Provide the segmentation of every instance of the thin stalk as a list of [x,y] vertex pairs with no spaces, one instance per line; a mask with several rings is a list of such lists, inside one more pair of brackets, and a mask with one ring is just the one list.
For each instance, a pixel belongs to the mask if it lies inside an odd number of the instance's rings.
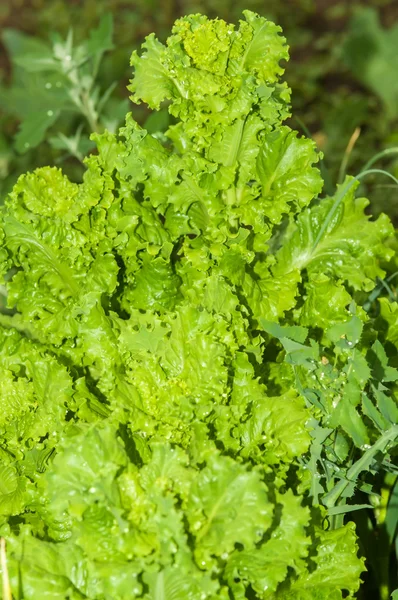
[[384,150],[378,153],[371,158],[365,165],[363,169],[364,172],[368,169],[380,159],[386,156],[397,154],[398,154],[398,147],[392,147]]
[[6,546],[5,539],[1,537],[0,542],[0,560],[2,575],[2,590],[3,600],[12,600],[12,596],[7,564],[6,550]]
[[86,91],[82,91],[81,96],[82,105],[83,109],[83,113],[87,120],[91,131],[97,133],[101,132],[100,131],[97,112],[90,101],[90,96]]
[[385,280],[380,280],[381,285],[387,292],[390,298],[390,300],[394,302],[396,299],[395,295],[392,290],[391,288]]
[[358,460],[348,469],[346,478],[340,480],[334,487],[325,497],[323,503],[328,509],[335,506],[338,500],[350,483],[356,481],[360,473],[368,468],[375,455],[379,452],[383,452],[391,441],[395,440],[398,436],[398,425],[392,425],[375,443],[375,444],[366,450],[359,460]]
[[344,524],[344,519],[345,515],[343,513],[341,514],[336,514],[332,515],[329,517],[330,527],[331,530],[340,529]]
[[379,588],[380,600],[389,600],[390,596],[389,575],[389,558],[392,544],[395,536],[397,508],[393,506],[391,501],[394,496],[394,491],[397,480],[397,476],[387,472],[381,491],[380,505],[375,508],[374,512],[377,524],[377,536],[378,550],[376,554],[376,560],[379,584]]
[[[99,133],[100,129],[98,121],[98,114],[90,100],[90,91],[94,82],[94,76],[92,79],[89,89],[85,89],[81,81],[78,70],[79,66],[74,64],[66,74],[73,87],[69,96],[85,117],[92,132]],[[84,60],[88,60],[87,56]]]
[[356,142],[360,136],[361,130],[358,126],[354,131],[348,143],[340,166],[338,178],[338,183],[342,183],[345,179],[346,171],[349,159]]

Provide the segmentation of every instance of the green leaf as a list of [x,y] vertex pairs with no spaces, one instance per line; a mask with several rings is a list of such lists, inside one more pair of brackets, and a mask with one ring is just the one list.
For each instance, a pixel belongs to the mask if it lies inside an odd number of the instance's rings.
[[389,423],[374,405],[370,398],[366,394],[362,394],[362,410],[365,415],[371,419],[379,431],[384,431],[388,429]]
[[327,531],[317,530],[317,551],[314,561],[316,566],[314,570],[301,575],[293,583],[288,591],[277,593],[276,598],[286,600],[322,600],[326,597],[335,600],[344,598],[340,590],[340,585],[352,598],[358,589],[360,581],[359,577],[364,568],[364,559],[358,559],[356,555],[356,539],[353,522],[341,528]]
[[35,37],[29,36],[17,30],[11,29],[4,29],[2,36],[3,42],[11,56],[12,60],[15,64],[32,73],[43,71],[56,71],[60,70],[60,66],[57,60],[56,60],[50,47]]
[[182,573],[178,565],[173,567],[167,567],[163,570],[155,573],[149,573],[144,576],[144,581],[149,587],[150,598],[157,600],[200,600],[200,598],[208,596],[201,589],[198,582],[193,579],[189,574]]
[[[309,430],[307,426],[308,414],[303,399],[289,391],[279,397],[260,397],[253,402],[250,408],[250,417],[246,422],[239,424],[234,432],[234,437],[240,434],[242,446],[242,457],[251,456],[270,464],[292,460],[303,455],[308,451],[311,439]],[[266,446],[262,451],[260,448],[265,438],[267,442]],[[255,390],[249,389],[248,393],[252,396]]]
[[296,297],[298,290],[298,283],[300,279],[300,275],[296,270],[283,277],[273,277],[270,273],[262,279],[253,278],[246,272],[244,280],[243,287],[249,306],[251,310],[257,318],[262,317],[268,320],[275,320],[284,316],[284,313],[292,308],[296,302]]
[[207,466],[195,481],[192,488],[187,508],[187,514],[191,531],[196,540],[196,557],[199,565],[205,566],[212,556],[221,556],[232,552],[236,544],[241,544],[247,549],[253,548],[255,544],[267,530],[271,524],[273,508],[268,500],[267,489],[261,479],[259,474],[254,471],[250,472],[227,457],[213,457],[209,462]]
[[53,148],[60,150],[65,150],[69,154],[75,157],[82,162],[84,157],[95,147],[94,142],[84,135],[82,135],[82,128],[79,128],[76,132],[74,136],[68,137],[59,131],[57,136],[52,137],[48,140]]
[[275,80],[277,76],[283,74],[283,69],[278,65],[281,59],[288,60],[288,52],[285,39],[278,35],[281,29],[274,24],[258,17],[258,15],[246,9],[243,13],[247,22],[252,27],[252,35],[250,40],[245,49],[243,60],[244,66],[257,73],[264,81],[271,82]]
[[[306,295],[300,316],[300,323],[305,326],[319,327],[323,329],[326,329],[337,322],[346,321],[349,315],[348,311],[348,307],[351,302],[351,295],[348,293],[340,282],[335,282],[325,275],[320,273],[313,276],[306,286]],[[329,300],[325,304],[325,298]]]
[[276,323],[271,322],[264,319],[260,319],[260,323],[264,330],[271,335],[279,339],[283,338],[287,338],[296,342],[303,344],[308,336],[308,329],[303,327],[295,326],[282,326]]
[[381,316],[387,324],[388,327],[387,332],[387,339],[390,341],[398,348],[398,303],[394,302],[390,302],[387,298],[379,298]]
[[344,504],[343,505],[339,505],[328,509],[328,515],[333,516],[333,515],[346,514],[350,512],[351,512],[368,508],[373,509],[372,505],[368,504],[354,504],[350,505]]
[[16,469],[9,465],[0,465],[0,516],[7,516],[17,515],[21,513],[25,507],[26,503],[25,493],[26,483],[26,478],[17,475]]
[[387,421],[392,424],[398,423],[398,407],[396,401],[382,392],[378,390],[374,390],[374,395],[376,399],[378,408],[379,408],[380,412]]
[[333,413],[327,424],[336,429],[339,425],[353,440],[355,445],[360,448],[363,447],[369,443],[369,439],[366,427],[361,417],[356,408],[356,404],[359,402],[360,392],[356,387],[348,384],[345,389],[341,398],[335,400],[336,405]]
[[98,28],[90,30],[89,38],[85,45],[85,49],[88,56],[95,55],[101,55],[105,52],[113,49],[114,48],[112,40],[113,36],[113,17],[111,13],[107,13],[102,15]]
[[326,333],[326,337],[338,347],[343,349],[354,348],[358,343],[361,337],[363,328],[363,324],[360,318],[354,315],[350,319],[343,323],[336,324],[329,328]]
[[150,133],[153,134],[166,131],[168,129],[170,122],[169,113],[164,109],[154,112],[149,115],[144,124],[144,129]]
[[345,373],[348,373],[349,377],[353,377],[359,385],[363,388],[371,377],[371,372],[367,361],[365,357],[357,351],[354,351],[350,358],[348,363],[344,370]]
[[179,289],[181,282],[180,278],[174,273],[171,264],[167,261],[160,257],[146,260],[142,267],[136,274],[135,281],[135,285],[129,296],[129,300],[135,308],[139,308],[144,310],[148,308],[154,309],[165,308],[170,309],[174,307],[180,296]]
[[134,52],[131,58],[131,64],[134,68],[134,78],[129,89],[133,94],[131,101],[138,103],[143,100],[147,103],[150,108],[159,109],[161,102],[166,99],[171,99],[178,96],[176,86],[168,75],[166,68],[161,61],[163,46],[152,33],[141,46],[146,50],[143,58],[139,58],[137,52]]
[[261,596],[266,590],[269,594],[276,591],[279,583],[285,580],[288,569],[293,569],[298,576],[303,570],[311,541],[305,532],[309,521],[309,510],[301,506],[299,501],[290,490],[285,494],[278,494],[277,501],[277,506],[280,517],[277,527],[273,530],[268,540],[257,548],[252,550],[235,551],[227,563],[225,572],[231,589],[237,587],[235,581],[240,580],[244,582],[245,587],[249,585]]
[[262,194],[264,198],[264,207],[267,217],[274,223],[280,223],[283,214],[298,211],[307,206],[314,197],[321,191],[323,183],[318,170],[312,165],[318,161],[314,143],[306,139],[297,138],[297,133],[292,131],[287,127],[283,127],[278,130],[268,134],[263,140],[257,160],[257,171],[262,187]]
[[[73,110],[68,93],[68,86],[66,81],[58,74],[28,74],[21,70],[14,79],[11,86],[4,89],[0,97],[0,106],[5,110],[16,117],[21,121],[37,114],[43,118],[50,110],[54,113],[61,110],[67,106]],[[27,97],[29,97],[29,103],[25,102]]]
[[394,76],[394,58],[398,50],[398,25],[388,28],[382,27],[379,21],[377,9],[371,8],[361,8],[352,19],[348,35],[343,45],[343,58],[355,77],[381,99],[387,111],[389,118],[395,118],[398,114],[398,85]]
[[355,488],[352,485],[363,471],[369,470],[372,463],[376,455],[380,452],[385,452],[391,442],[394,442],[398,436],[398,425],[393,425],[379,436],[377,440],[372,446],[368,447],[362,455],[347,471],[346,477],[343,477],[323,498],[323,504],[329,508],[334,506],[341,495],[349,496],[353,494]]
[[323,224],[332,213],[334,205],[333,198],[324,199],[320,203],[301,213],[296,222],[289,227],[281,248],[277,255],[277,262],[273,270],[276,277],[297,269],[306,269],[310,278],[324,272],[332,280],[342,280],[348,282],[355,289],[371,290],[374,286],[376,277],[383,277],[384,273],[381,267],[382,261],[391,258],[391,252],[385,243],[393,234],[389,220],[384,214],[375,221],[370,221],[364,210],[369,202],[363,198],[354,198],[354,187],[345,194],[337,210],[333,215],[322,237],[316,245],[315,242]]
[[[72,600],[83,600],[85,594],[86,576],[84,570],[86,566],[82,553],[78,548],[67,544],[61,549],[58,545],[33,538],[27,532],[23,532],[22,539],[10,542],[11,552],[11,587],[14,594],[23,594],[27,600],[34,600],[38,595],[43,598],[62,600],[67,596]],[[23,592],[21,582],[21,575],[23,582]]]
[[19,153],[23,153],[39,145],[45,138],[47,130],[56,122],[60,115],[60,110],[48,110],[41,113],[43,114],[32,114],[23,119],[18,132],[15,137],[15,148]]
[[392,367],[388,366],[388,357],[382,345],[379,340],[376,340],[372,346],[368,353],[367,359],[372,368],[372,377],[379,382],[393,382],[398,380],[398,370]]
[[65,521],[67,511],[72,515],[79,518],[93,501],[112,505],[120,506],[119,494],[115,480],[116,473],[126,464],[126,456],[120,441],[116,439],[115,426],[108,424],[102,427],[84,428],[66,431],[59,445],[59,452],[54,459],[51,469],[46,472],[40,486],[44,492],[48,506],[49,513],[60,522]]
[[286,360],[289,364],[296,365],[302,365],[310,369],[314,368],[314,363],[319,360],[319,349],[317,344],[312,340],[310,340],[311,346],[300,344],[288,338],[281,338],[280,340],[286,352]]

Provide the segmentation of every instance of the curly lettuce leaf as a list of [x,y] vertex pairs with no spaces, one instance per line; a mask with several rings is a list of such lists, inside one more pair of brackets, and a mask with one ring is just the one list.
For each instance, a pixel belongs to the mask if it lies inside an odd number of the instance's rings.
[[364,559],[358,559],[356,555],[356,545],[355,526],[352,522],[341,528],[327,531],[316,529],[316,554],[313,558],[316,568],[300,574],[290,586],[281,585],[281,590],[276,593],[274,598],[284,600],[320,600],[326,598],[337,600],[344,598],[354,598],[360,584],[360,575],[365,570]]
[[276,505],[279,516],[278,524],[273,530],[268,540],[261,544],[258,548],[233,554],[228,561],[225,572],[231,589],[239,597],[250,584],[258,597],[270,598],[272,592],[276,592],[279,584],[285,580],[289,568],[298,575],[305,569],[305,561],[311,545],[311,540],[306,531],[310,518],[309,509],[301,506],[299,499],[290,490],[285,494],[277,494]]
[[374,287],[376,278],[385,275],[380,263],[391,258],[391,251],[385,243],[393,234],[392,226],[387,216],[382,214],[376,221],[371,221],[364,211],[369,202],[363,198],[355,198],[355,185],[346,193],[336,210],[332,211],[334,204],[334,198],[323,199],[315,206],[301,213],[296,222],[291,224],[283,241],[282,247],[276,256],[276,264],[273,270],[275,277],[296,270],[306,270],[310,278],[321,273],[328,275],[334,281],[341,280],[356,290],[370,291]]
[[[93,136],[99,152],[88,157],[83,183],[73,184],[58,170],[45,167],[20,178],[0,215],[1,271],[11,313],[1,318],[0,361],[5,412],[0,417],[0,453],[3,484],[0,490],[1,531],[8,541],[10,571],[15,594],[32,600],[39,596],[101,599],[158,598],[203,600],[286,597],[307,593],[304,578],[315,597],[321,590],[337,598],[354,593],[362,567],[353,533],[342,527],[324,533],[309,505],[323,501],[323,493],[343,485],[345,499],[355,490],[346,463],[351,452],[362,461],[361,447],[383,436],[396,416],[389,389],[396,373],[375,340],[377,335],[361,309],[354,316],[350,291],[370,290],[391,252],[384,243],[392,231],[384,216],[374,223],[364,215],[365,202],[348,193],[334,214],[335,199],[314,201],[322,187],[314,145],[281,124],[289,112],[289,89],[280,80],[288,50],[278,27],[248,11],[238,27],[197,15],[178,20],[165,46],[150,35],[141,55],[133,54],[132,98],[156,109],[165,101],[174,120],[165,136],[151,135],[129,117],[120,132]],[[344,555],[345,573],[329,573],[326,548],[335,543]],[[323,306],[325,295],[332,300],[328,309]],[[393,438],[388,433],[382,452]],[[328,464],[328,481],[321,466]]]
[[236,544],[240,544],[246,549],[252,548],[272,523],[273,506],[268,500],[266,485],[261,481],[261,474],[254,471],[249,472],[243,467],[225,457],[214,457],[209,460],[207,467],[203,469],[192,485],[190,496],[187,505],[187,517],[190,524],[191,531],[195,536],[196,543],[195,556],[199,565],[205,567],[210,560],[212,556],[221,556],[224,560],[234,549]]
[[[398,303],[394,302],[390,302],[387,298],[379,298],[380,308],[380,313],[381,317],[387,326],[386,338],[398,348]],[[383,323],[383,329],[385,326]]]

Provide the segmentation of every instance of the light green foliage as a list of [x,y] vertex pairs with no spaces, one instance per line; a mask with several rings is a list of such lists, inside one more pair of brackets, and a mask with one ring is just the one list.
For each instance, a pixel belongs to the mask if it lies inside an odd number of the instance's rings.
[[[384,341],[394,341],[395,321],[382,315],[386,336],[359,305],[393,255],[387,244],[393,232],[386,216],[370,221],[349,179],[336,210],[336,198],[317,199],[322,187],[314,144],[281,123],[289,113],[289,89],[280,79],[288,50],[277,26],[247,10],[238,27],[197,15],[179,19],[165,45],[149,35],[140,54],[133,53],[132,99],[156,109],[165,105],[175,120],[164,135],[149,134],[129,114],[122,130],[93,135],[99,152],[88,157],[83,183],[73,184],[58,169],[45,167],[21,176],[8,198],[0,220],[2,276],[12,314],[2,315],[0,355],[3,405],[0,426],[2,480],[0,486],[1,535],[7,538],[11,584],[16,597],[107,600],[171,600],[353,598],[365,565],[358,555],[353,523],[344,524],[341,514],[370,469],[382,468],[392,454],[395,440],[397,409],[390,389],[397,377]],[[91,37],[87,47],[96,49],[96,36]]]
[[[351,592],[355,592],[354,582],[360,573],[361,567],[352,562],[352,542],[355,536],[353,525],[336,530],[328,531],[316,530],[317,542],[317,555],[315,559],[316,568],[310,572],[304,574],[296,580],[291,589],[287,592],[282,591],[277,597],[288,600],[316,600],[326,598],[338,600],[342,597],[338,589],[342,577],[344,588]],[[342,563],[348,565],[342,574],[340,567]]]
[[[334,199],[324,198],[319,204],[303,212],[294,224],[288,229],[286,242],[277,256],[277,264],[273,271],[278,275],[289,270],[306,268],[310,279],[315,275],[332,275],[334,280],[347,282],[356,289],[362,289],[369,291],[373,288],[375,278],[384,274],[380,269],[380,261],[391,258],[393,254],[383,242],[393,235],[393,229],[387,216],[382,214],[376,222],[370,221],[364,210],[368,204],[368,200],[354,197],[355,191],[353,186],[345,195],[343,201],[335,212],[332,212]],[[325,223],[329,223],[325,230],[321,230]]]
[[[308,480],[311,495],[317,498],[321,491],[327,492],[322,501],[330,509],[341,499],[353,496],[357,478],[367,469],[377,467],[377,451],[387,452],[390,442],[395,442],[398,437],[398,407],[386,384],[398,381],[398,370],[388,365],[388,358],[382,345],[378,339],[371,345],[361,342],[363,335],[363,322],[355,313],[355,306],[350,306],[351,318],[344,322],[339,322],[326,329],[323,342],[325,354],[321,357],[318,344],[313,340],[306,344],[302,343],[308,335],[308,330],[296,327],[280,327],[262,320],[262,325],[267,332],[279,339],[286,352],[286,362],[291,365],[296,385],[308,402],[315,410],[313,414],[317,419],[313,433],[314,441],[310,456],[303,466],[317,479],[315,487],[313,481]],[[354,446],[366,452],[353,464],[343,463]],[[323,444],[328,466],[321,460],[319,441]],[[316,465],[319,460],[323,473],[319,471]]]
[[385,297],[380,299],[381,314],[385,323],[387,323],[387,333],[386,338],[390,341],[398,348],[398,303],[394,302],[389,302]]

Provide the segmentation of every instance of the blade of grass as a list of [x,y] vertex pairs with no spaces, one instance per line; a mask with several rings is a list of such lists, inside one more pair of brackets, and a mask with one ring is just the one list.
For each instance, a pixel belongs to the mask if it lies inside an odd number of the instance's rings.
[[345,179],[346,171],[349,159],[356,142],[360,136],[361,130],[358,126],[354,131],[348,143],[340,166],[338,178],[338,183],[342,183]]
[[394,154],[398,154],[398,147],[392,147],[384,150],[374,155],[365,165],[362,171],[366,171],[368,169],[380,159],[386,156],[392,155]]
[[329,509],[328,508],[328,513],[330,516],[335,515],[343,515],[347,513],[368,508],[373,509],[372,505],[368,504],[355,504],[351,505],[343,504],[342,505],[338,505]]
[[384,523],[386,530],[390,543],[392,543],[395,537],[398,527],[398,477],[394,476],[394,481],[391,487],[386,491],[389,493],[389,497],[385,516]]
[[382,286],[387,292],[389,296],[391,301],[394,302],[396,299],[396,297],[391,288],[385,280],[380,280]]
[[0,560],[2,575],[2,590],[3,600],[12,600],[11,588],[10,585],[8,571],[6,553],[6,543],[4,538],[0,538]]

